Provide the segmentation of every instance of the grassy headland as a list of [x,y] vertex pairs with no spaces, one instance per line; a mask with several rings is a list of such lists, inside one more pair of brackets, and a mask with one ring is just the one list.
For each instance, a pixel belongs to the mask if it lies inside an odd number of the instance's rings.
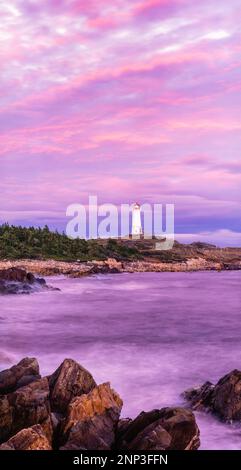
[[[84,263],[95,260],[101,262],[112,258],[125,264],[124,271],[129,262],[145,263],[145,269],[163,269],[155,265],[162,265],[165,270],[165,265],[172,266],[174,271],[176,269],[186,270],[188,264],[188,269],[241,269],[241,248],[219,248],[214,245],[199,242],[188,244],[183,244],[176,242],[171,250],[156,250],[156,239],[98,239],[94,240],[74,239],[68,238],[65,233],[51,232],[47,226],[42,228],[15,226],[4,224],[0,226],[0,255],[1,265],[4,264],[4,260],[9,260],[16,263],[22,260],[39,260],[43,261],[52,260],[58,262],[76,263],[76,261]],[[142,269],[139,264],[135,269]]]

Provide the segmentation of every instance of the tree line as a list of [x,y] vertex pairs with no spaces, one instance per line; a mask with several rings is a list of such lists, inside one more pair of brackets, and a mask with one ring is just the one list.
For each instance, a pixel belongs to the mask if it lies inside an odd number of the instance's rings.
[[138,250],[134,247],[129,247],[118,243],[116,239],[100,240],[70,239],[64,232],[60,233],[57,231],[51,231],[47,225],[43,227],[25,227],[6,224],[0,225],[0,259],[51,259],[67,261],[77,261],[75,260],[86,261],[95,259],[102,260],[111,257],[118,259],[134,259],[140,256]]

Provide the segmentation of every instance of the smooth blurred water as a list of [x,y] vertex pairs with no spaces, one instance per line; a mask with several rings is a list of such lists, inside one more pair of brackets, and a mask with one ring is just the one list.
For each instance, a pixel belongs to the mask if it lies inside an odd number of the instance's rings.
[[[0,369],[11,366],[25,356],[35,356],[39,359],[42,374],[51,373],[65,357],[74,358],[91,371],[97,382],[110,381],[124,400],[123,416],[134,416],[141,411],[171,405],[183,404],[180,394],[185,388],[200,384],[207,380],[215,381],[234,368],[241,368],[241,272],[199,272],[195,273],[142,273],[105,275],[79,279],[72,279],[61,277],[49,278],[48,283],[61,288],[61,292],[52,291],[33,294],[1,297],[0,324]],[[197,418],[201,431],[202,449],[241,449],[241,428],[223,424],[209,415],[198,413]]]

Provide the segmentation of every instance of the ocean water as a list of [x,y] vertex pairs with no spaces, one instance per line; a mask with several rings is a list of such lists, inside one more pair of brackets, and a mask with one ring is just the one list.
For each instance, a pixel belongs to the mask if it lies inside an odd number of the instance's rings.
[[[109,381],[124,400],[122,416],[133,417],[141,411],[165,406],[184,405],[180,393],[190,387],[201,384],[207,380],[215,382],[223,375],[235,368],[241,368],[241,272],[227,272],[167,273],[145,273],[102,275],[79,279],[60,277],[48,277],[48,283],[60,288],[61,292],[55,291],[44,292],[28,295],[2,296],[0,314],[0,369],[9,367],[25,356],[37,356],[43,375],[54,371],[64,358],[69,357],[78,361],[92,373],[98,383]],[[222,424],[209,414],[197,413],[196,417],[201,430],[201,449],[241,449],[241,427]]]

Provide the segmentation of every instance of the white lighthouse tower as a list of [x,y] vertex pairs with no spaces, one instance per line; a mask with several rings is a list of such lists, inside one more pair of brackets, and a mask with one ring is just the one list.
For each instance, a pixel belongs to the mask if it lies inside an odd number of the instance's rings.
[[134,203],[132,209],[132,237],[137,238],[139,238],[143,233],[141,221],[140,206],[138,203]]

